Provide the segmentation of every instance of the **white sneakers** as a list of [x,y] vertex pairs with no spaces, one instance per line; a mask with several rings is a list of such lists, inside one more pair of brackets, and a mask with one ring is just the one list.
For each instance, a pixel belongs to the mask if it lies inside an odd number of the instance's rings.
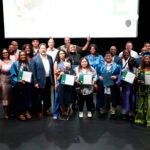
[[83,118],[83,112],[79,112],[79,118]]
[[[92,113],[89,111],[88,110],[87,117],[90,118],[92,117]],[[83,112],[79,112],[79,118],[83,118],[84,114],[83,116]]]
[[89,110],[87,116],[87,117],[91,118],[92,116],[92,114]]

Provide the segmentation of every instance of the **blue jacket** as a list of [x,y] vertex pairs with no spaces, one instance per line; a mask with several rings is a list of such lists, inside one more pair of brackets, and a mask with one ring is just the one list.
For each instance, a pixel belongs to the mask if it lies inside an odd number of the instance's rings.
[[[114,62],[112,65],[112,67],[110,71],[112,75],[118,76],[116,77],[119,78],[121,73],[121,66]],[[105,62],[104,62],[100,69],[100,75],[104,74],[105,72],[106,74]]]
[[[34,57],[33,58],[31,62],[32,69],[33,75],[33,80],[34,84],[38,84],[37,83],[39,84],[39,88],[45,88],[46,82],[46,78],[44,66],[41,58],[40,54],[38,54]],[[54,77],[53,68],[53,64],[52,57],[48,55],[47,56],[50,66],[50,71],[49,73],[50,77],[51,85],[54,85]]]
[[[18,82],[19,66],[19,61],[15,61],[11,66],[10,70],[11,80],[11,85],[14,87]],[[31,70],[28,68],[27,67],[28,71],[32,71],[32,68]],[[30,66],[30,63],[29,64]]]

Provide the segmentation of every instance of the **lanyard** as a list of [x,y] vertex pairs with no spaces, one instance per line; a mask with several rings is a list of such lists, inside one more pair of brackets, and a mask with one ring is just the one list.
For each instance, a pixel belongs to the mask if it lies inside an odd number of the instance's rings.
[[114,64],[105,64],[105,68],[104,66],[106,72],[111,72],[113,65]]

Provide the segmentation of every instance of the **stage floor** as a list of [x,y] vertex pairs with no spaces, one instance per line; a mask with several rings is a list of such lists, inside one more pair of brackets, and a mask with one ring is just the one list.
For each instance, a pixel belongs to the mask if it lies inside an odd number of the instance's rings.
[[102,119],[97,116],[96,111],[92,119],[85,118],[79,120],[78,115],[75,115],[67,121],[58,120],[54,120],[50,117],[45,117],[41,119],[34,118],[29,121],[22,122],[16,119],[4,120],[1,116],[0,125],[0,150],[143,150],[150,150],[150,129],[142,126],[137,126],[130,122],[119,120]]

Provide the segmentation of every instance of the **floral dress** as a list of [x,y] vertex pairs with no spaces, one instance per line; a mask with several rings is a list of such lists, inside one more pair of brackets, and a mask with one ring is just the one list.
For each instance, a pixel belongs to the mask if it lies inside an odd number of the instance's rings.
[[146,123],[148,127],[149,125],[150,127],[150,85],[145,85],[144,81],[145,83],[144,78],[145,74],[150,74],[150,71],[146,72],[142,71],[144,70],[138,69],[137,70],[136,75],[137,79],[142,80],[142,83],[139,83],[138,86],[138,94],[137,92],[138,96],[137,109],[137,113],[135,117],[135,123],[144,124]]

